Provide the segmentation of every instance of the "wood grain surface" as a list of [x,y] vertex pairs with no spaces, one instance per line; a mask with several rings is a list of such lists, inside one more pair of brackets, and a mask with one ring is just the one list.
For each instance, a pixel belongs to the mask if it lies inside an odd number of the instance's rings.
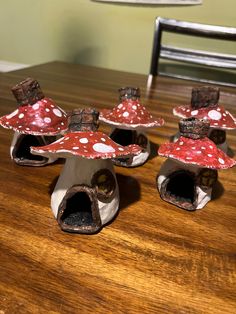
[[[65,233],[61,231],[50,209],[50,194],[62,167],[63,161],[41,168],[23,167],[15,165],[9,158],[9,147],[14,132],[0,128],[0,314],[27,313],[149,313],[236,313],[236,168],[219,172],[219,178],[213,200],[202,209],[194,212],[187,212],[161,200],[156,187],[156,177],[161,165],[165,159],[157,156],[157,145],[164,142],[177,131],[178,118],[172,116],[172,108],[176,105],[189,103],[193,83],[163,78],[159,79],[150,91],[146,91],[146,76],[58,62],[50,63],[0,75],[0,115],[9,113],[17,107],[10,89],[13,85],[30,76],[38,80],[46,96],[51,97],[65,110],[87,106],[94,106],[99,109],[113,107],[118,101],[118,89],[122,86],[140,86],[142,94],[141,102],[155,115],[163,117],[166,121],[165,127],[148,130],[148,136],[152,143],[152,153],[148,163],[135,169],[116,168],[121,200],[119,216],[112,223],[103,228],[101,232],[95,235],[82,235]],[[233,113],[236,114],[236,89],[222,88],[220,103]],[[228,141],[231,148],[236,152],[236,135],[234,130],[228,133]],[[100,126],[103,131],[109,132],[109,127]]]

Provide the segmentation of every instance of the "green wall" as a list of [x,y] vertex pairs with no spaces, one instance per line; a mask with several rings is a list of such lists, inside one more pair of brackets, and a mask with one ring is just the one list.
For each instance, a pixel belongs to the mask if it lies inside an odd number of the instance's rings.
[[[0,36],[1,40],[0,59],[20,63],[35,64],[47,62],[53,60],[61,60],[141,73],[148,73],[151,54],[155,16],[159,16],[211,24],[236,27],[236,0],[203,0],[203,5],[189,6],[143,6],[111,4],[86,0],[0,0]],[[203,44],[207,48],[211,48],[212,42],[208,40],[194,39],[187,40],[181,37],[180,45],[186,42],[189,47],[196,48]],[[213,49],[236,54],[236,42],[218,42]],[[173,35],[165,36],[165,41],[172,44],[178,41]]]

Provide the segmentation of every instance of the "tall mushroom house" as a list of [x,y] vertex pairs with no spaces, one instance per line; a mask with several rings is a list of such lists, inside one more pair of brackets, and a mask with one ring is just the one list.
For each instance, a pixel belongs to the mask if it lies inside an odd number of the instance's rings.
[[140,105],[140,88],[126,87],[119,89],[120,95],[120,103],[111,110],[103,109],[100,113],[100,120],[112,126],[110,137],[117,143],[124,146],[132,144],[137,144],[142,147],[142,151],[139,155],[127,158],[117,158],[112,161],[118,166],[131,167],[138,166],[144,164],[150,155],[150,143],[145,133],[146,128],[160,127],[164,124],[164,120],[160,118],[155,119],[141,103]]
[[95,110],[87,109],[82,111],[78,110],[73,112],[70,121],[68,133],[62,138],[51,144],[43,147],[31,147],[32,153],[41,155],[49,158],[54,156],[66,158],[65,164],[51,197],[51,208],[62,230],[70,232],[91,234],[97,232],[116,215],[119,205],[119,192],[116,177],[111,159],[118,157],[125,157],[138,154],[142,149],[136,145],[131,145],[124,147],[115,143],[106,135],[98,131],[94,131],[98,125],[96,121],[98,115]]
[[184,118],[195,117],[201,119],[208,119],[210,123],[210,127],[208,137],[221,149],[226,153],[228,152],[228,146],[226,140],[226,131],[236,129],[236,121],[235,117],[226,110],[219,103],[220,92],[219,88],[207,86],[203,86],[201,87],[192,89],[192,97],[190,105],[186,105],[175,107],[173,110],[173,114],[179,117]]
[[211,194],[218,177],[217,170],[233,167],[236,163],[236,161],[230,158],[211,141],[207,136],[210,124],[208,120],[204,119],[200,120],[195,118],[181,119],[179,125],[180,137],[176,142],[163,144],[159,147],[158,154],[168,158],[161,167],[157,180],[157,185],[162,199],[190,211],[203,208],[207,202],[211,199]]
[[55,157],[51,158],[47,158],[45,157],[32,155],[30,152],[30,146],[37,146],[46,145],[56,140],[56,137],[67,130],[67,115],[61,108],[57,106],[53,100],[45,97],[38,82],[30,77],[26,79],[12,88],[12,91],[16,99],[19,106],[16,110],[11,113],[0,118],[0,123],[4,128],[11,129],[15,131],[10,150],[11,157],[17,165],[30,166],[42,166],[56,161]]

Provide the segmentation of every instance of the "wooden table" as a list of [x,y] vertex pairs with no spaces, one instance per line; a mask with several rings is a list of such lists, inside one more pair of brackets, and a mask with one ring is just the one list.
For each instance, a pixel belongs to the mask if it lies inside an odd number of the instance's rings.
[[[91,105],[99,109],[112,107],[118,100],[117,89],[122,86],[140,86],[142,93],[142,101],[154,115],[161,116],[166,120],[165,127],[148,131],[154,150],[150,159],[144,166],[132,169],[116,168],[121,198],[120,213],[114,222],[95,235],[82,235],[65,233],[61,231],[50,209],[50,190],[62,168],[62,162],[40,168],[16,166],[9,158],[9,148],[13,132],[1,128],[0,133],[0,216],[0,314],[27,313],[159,313],[236,313],[236,178],[236,168],[219,172],[219,182],[215,197],[204,209],[193,212],[187,212],[161,200],[156,187],[156,177],[164,158],[158,157],[156,151],[158,144],[165,142],[176,132],[178,119],[172,116],[173,105],[189,103],[191,90],[194,83],[171,79],[160,78],[148,95],[146,91],[146,76],[58,62],[54,62],[17,71],[0,75],[0,115],[10,113],[17,106],[9,88],[29,76],[36,78],[47,96],[53,98],[64,110]],[[236,90],[222,89],[220,102],[233,113],[236,114]],[[232,149],[236,150],[236,134],[232,130],[228,135],[228,141]],[[108,128],[101,127],[108,133]]]

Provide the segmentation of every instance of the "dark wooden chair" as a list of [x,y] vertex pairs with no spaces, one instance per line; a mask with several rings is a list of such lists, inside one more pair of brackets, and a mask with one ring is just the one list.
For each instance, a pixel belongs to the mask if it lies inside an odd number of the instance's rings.
[[160,58],[204,66],[225,69],[236,70],[236,55],[224,54],[199,50],[186,49],[162,45],[162,32],[168,32],[214,39],[236,41],[236,28],[230,27],[215,26],[211,25],[195,23],[157,17],[155,21],[155,28],[150,71],[148,79],[148,87],[150,87],[154,78],[160,75],[203,82],[204,83],[209,83],[227,86],[236,86],[236,75],[234,82],[225,82],[187,76],[173,73],[161,72],[160,69],[159,62]]

